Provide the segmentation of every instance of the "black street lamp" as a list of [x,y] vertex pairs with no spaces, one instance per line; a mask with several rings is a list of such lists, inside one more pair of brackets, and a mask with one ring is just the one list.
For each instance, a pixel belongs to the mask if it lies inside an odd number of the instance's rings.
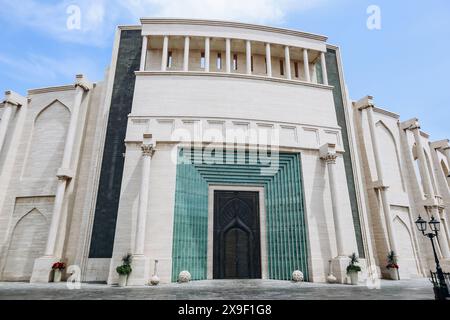
[[427,222],[419,216],[419,217],[415,223],[420,232],[431,240],[436,266],[436,269],[439,282],[440,289],[440,294],[444,297],[448,297],[449,293],[448,288],[446,284],[444,274],[441,268],[434,242],[434,238],[437,238],[440,230],[440,222],[432,216],[431,220],[428,223],[432,232],[433,233],[426,233],[427,227]]

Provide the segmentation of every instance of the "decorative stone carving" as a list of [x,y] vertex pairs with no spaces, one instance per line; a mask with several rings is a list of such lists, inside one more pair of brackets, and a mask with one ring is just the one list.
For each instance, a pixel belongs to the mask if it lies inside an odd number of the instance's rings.
[[319,152],[320,154],[320,159],[324,161],[328,164],[336,164],[336,160],[338,157],[337,153],[336,152],[336,145],[334,144],[328,143],[326,144],[325,144],[321,147]]
[[301,271],[297,270],[293,272],[292,276],[292,280],[295,282],[303,282],[304,278],[304,274]]
[[143,144],[141,147],[143,154],[144,157],[151,157],[153,156],[155,151],[154,146],[153,144]]
[[336,164],[337,155],[335,154],[330,153],[328,154],[321,159],[323,160],[328,164]]
[[188,283],[190,282],[192,278],[191,274],[187,271],[183,271],[181,272],[180,272],[178,281],[180,282],[178,283]]

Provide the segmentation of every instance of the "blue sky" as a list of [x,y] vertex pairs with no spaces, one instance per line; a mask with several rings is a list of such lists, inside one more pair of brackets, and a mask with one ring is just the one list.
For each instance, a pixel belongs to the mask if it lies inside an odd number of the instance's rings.
[[[331,43],[340,46],[343,54],[346,81],[352,98],[357,100],[367,94],[374,95],[377,105],[400,114],[404,121],[415,116],[421,120],[423,130],[431,134],[433,140],[450,138],[450,130],[448,123],[450,116],[450,88],[448,78],[450,74],[450,0],[411,1],[363,0],[136,0],[76,0],[70,1],[0,0],[3,13],[0,17],[2,45],[0,52],[0,90],[12,90],[25,94],[27,89],[72,83],[75,74],[84,73],[93,81],[102,79],[105,68],[110,62],[115,26],[119,24],[137,24],[139,17],[162,16],[222,19],[265,24],[290,28],[326,35]],[[366,23],[369,16],[366,11],[370,5],[377,5],[381,10],[381,30],[368,30]],[[72,4],[80,8],[81,18],[80,29],[71,30],[67,29],[68,9]]]

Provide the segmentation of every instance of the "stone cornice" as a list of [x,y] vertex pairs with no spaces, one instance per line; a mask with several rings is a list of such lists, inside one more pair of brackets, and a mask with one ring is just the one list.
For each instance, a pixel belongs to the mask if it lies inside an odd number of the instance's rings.
[[420,131],[420,124],[418,119],[416,118],[414,118],[407,121],[401,123],[400,125],[402,130],[414,130],[419,129]]
[[189,72],[179,71],[135,71],[136,76],[191,76],[214,77],[230,78],[241,79],[245,79],[259,81],[266,81],[287,84],[304,86],[324,89],[329,90],[333,90],[333,86],[311,83],[303,81],[283,79],[279,78],[268,77],[255,75],[238,74],[230,73],[208,72],[195,72],[187,71]]
[[142,30],[142,27],[139,25],[119,25],[118,28],[119,30],[126,31],[131,31],[129,30],[133,31]]
[[446,139],[444,140],[436,141],[431,143],[430,146],[434,149],[439,149],[443,150],[450,149],[450,140]]
[[374,111],[377,113],[385,115],[396,119],[400,119],[400,115],[397,114],[386,110],[378,107],[374,107]]
[[92,88],[92,84],[87,81],[83,75],[77,75],[76,77],[75,88],[79,87],[81,88],[86,92],[87,92]]
[[265,26],[261,25],[244,23],[227,21],[215,20],[191,19],[167,18],[142,18],[141,21],[142,25],[149,24],[163,24],[194,25],[211,26],[226,27],[237,28],[261,31],[282,34],[304,38],[325,42],[329,39],[325,36],[294,30],[282,28]]
[[17,106],[15,107],[20,107],[21,105],[21,104],[17,102],[10,99],[7,99],[3,101],[2,104],[6,107],[8,105]]
[[72,85],[65,85],[63,86],[59,86],[43,88],[33,89],[28,90],[28,95],[34,95],[47,93],[56,92],[68,91],[75,90],[75,87]]
[[355,108],[361,111],[371,107],[373,108],[374,107],[373,98],[372,96],[367,96],[353,103],[353,104]]

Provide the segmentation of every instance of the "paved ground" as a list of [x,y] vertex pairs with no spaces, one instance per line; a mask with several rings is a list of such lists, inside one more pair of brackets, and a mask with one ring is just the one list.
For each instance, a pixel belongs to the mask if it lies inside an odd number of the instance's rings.
[[157,287],[133,287],[121,288],[99,284],[82,284],[81,290],[68,290],[65,283],[54,284],[0,283],[0,300],[97,300],[101,299],[114,300],[210,300],[293,300],[411,300],[430,300],[434,299],[432,284],[426,279],[402,281],[381,281],[380,289],[368,289],[365,285],[357,286],[301,283],[297,284],[289,282],[256,280],[242,281],[201,281],[188,284],[177,284],[161,285]]

